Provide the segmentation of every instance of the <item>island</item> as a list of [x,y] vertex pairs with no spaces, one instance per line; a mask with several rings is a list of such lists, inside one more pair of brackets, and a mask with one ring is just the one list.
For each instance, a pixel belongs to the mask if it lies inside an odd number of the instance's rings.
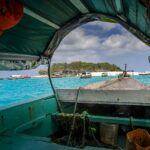
[[[107,62],[99,63],[85,62],[79,61],[75,61],[77,62],[65,63],[53,63],[51,69],[51,76],[52,78],[71,76],[76,76],[81,73],[86,72],[103,72],[103,76],[105,72],[105,76],[107,71],[108,73],[110,70],[110,72],[114,71],[119,72],[117,71],[122,71],[121,68],[114,64],[111,64]],[[39,75],[47,75],[47,70],[40,70],[39,73]]]

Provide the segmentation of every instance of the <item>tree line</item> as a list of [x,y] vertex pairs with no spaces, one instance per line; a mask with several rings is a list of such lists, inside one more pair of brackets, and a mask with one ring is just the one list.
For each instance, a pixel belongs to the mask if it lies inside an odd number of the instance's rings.
[[[59,72],[65,73],[68,72],[82,72],[87,71],[91,72],[110,71],[121,71],[121,67],[120,69],[117,65],[108,63],[109,62],[98,63],[94,63],[88,62],[76,61],[78,62],[64,63],[54,63],[51,68],[52,73]],[[47,74],[47,70],[40,70],[39,73],[40,75],[44,75]]]

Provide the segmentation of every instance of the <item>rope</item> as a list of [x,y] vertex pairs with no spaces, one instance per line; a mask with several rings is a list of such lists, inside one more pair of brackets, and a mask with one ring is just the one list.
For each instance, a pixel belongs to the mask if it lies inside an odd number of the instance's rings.
[[71,127],[71,129],[68,139],[67,144],[69,147],[71,138],[74,128],[75,124],[75,118],[76,116],[75,115],[77,107],[78,99],[80,88],[78,88],[77,93],[75,104],[73,114],[73,119]]
[[133,122],[133,118],[134,117],[130,116],[130,124],[133,131],[134,129]]
[[58,107],[59,111],[62,112],[63,112],[63,110],[59,100],[56,92],[52,82],[51,75],[51,68],[50,70],[51,65],[52,55],[51,55],[48,60],[48,74],[49,82],[51,86],[53,92],[55,96]]
[[83,130],[82,139],[82,143],[81,147],[84,147],[85,143],[85,139],[86,129],[86,122],[85,117],[87,116],[84,116],[83,121]]

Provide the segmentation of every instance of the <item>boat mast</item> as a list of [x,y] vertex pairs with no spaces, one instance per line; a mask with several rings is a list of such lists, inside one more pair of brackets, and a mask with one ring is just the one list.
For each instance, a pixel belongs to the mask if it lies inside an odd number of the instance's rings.
[[123,77],[128,77],[127,70],[127,64],[125,64],[125,69],[123,71]]

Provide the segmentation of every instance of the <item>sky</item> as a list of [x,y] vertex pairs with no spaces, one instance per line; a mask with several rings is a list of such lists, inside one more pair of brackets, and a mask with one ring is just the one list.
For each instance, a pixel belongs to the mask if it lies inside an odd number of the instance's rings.
[[[97,63],[98,62],[107,62],[112,63],[117,65],[121,68],[123,69],[124,68],[124,64],[128,64],[128,70],[141,71],[150,71],[150,65],[148,61],[148,57],[150,54],[150,48],[143,43],[121,26],[122,25],[112,23],[108,23],[97,21],[93,21],[95,22],[88,23],[77,28],[69,33],[62,41],[54,54],[52,62],[54,63],[61,62],[65,62],[69,63],[73,61],[78,61],[93,62]],[[14,71],[12,72],[8,71],[4,71],[0,72],[0,76],[9,76],[12,74],[38,75],[38,71],[41,69],[46,69],[46,66],[41,66],[37,68],[29,71]]]
[[56,52],[55,53],[53,60],[55,62],[63,62],[61,61],[67,62],[76,61],[97,62],[107,62],[115,64],[122,68],[124,68],[124,64],[128,64],[128,68],[129,70],[140,71],[149,71],[150,69],[150,65],[148,61],[148,57],[150,54],[150,47],[149,47],[142,42],[120,25],[118,24],[110,23],[106,23],[98,21],[96,21],[84,25],[74,30],[67,36],[64,39],[59,46]]

